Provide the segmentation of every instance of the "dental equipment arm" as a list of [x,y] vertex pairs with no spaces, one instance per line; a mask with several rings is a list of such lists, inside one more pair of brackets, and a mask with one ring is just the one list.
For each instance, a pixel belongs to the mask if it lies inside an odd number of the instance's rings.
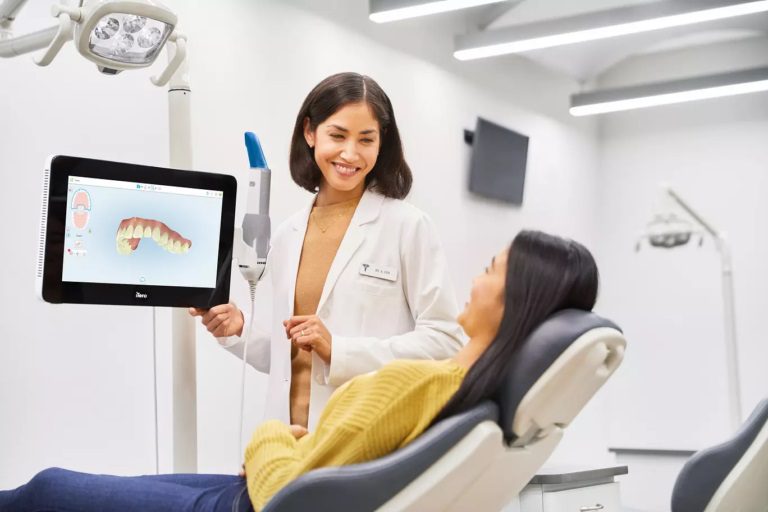
[[271,174],[258,139],[252,132],[245,132],[245,141],[251,169],[256,169],[259,175],[259,185],[257,193],[255,177],[249,180],[248,194],[246,211],[241,228],[235,228],[235,239],[234,256],[237,260],[240,272],[249,284],[254,284],[260,280],[265,270],[271,232],[271,224],[269,216],[269,209]]
[[258,171],[259,177],[258,199],[256,189],[256,180],[252,177],[249,182],[246,211],[241,228],[236,228],[233,252],[240,271],[249,285],[251,303],[249,324],[244,337],[242,358],[238,455],[237,462],[238,468],[242,459],[243,449],[244,410],[245,398],[245,377],[247,361],[247,350],[253,327],[253,319],[255,315],[255,299],[256,285],[264,275],[270,243],[271,225],[269,210],[271,175],[258,139],[253,132],[245,132],[245,144],[247,149],[250,167]]

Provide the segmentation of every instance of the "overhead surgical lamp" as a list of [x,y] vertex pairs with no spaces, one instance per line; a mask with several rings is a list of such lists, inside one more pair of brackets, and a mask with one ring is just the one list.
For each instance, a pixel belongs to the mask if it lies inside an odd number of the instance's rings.
[[[153,64],[160,51],[169,40],[175,43],[175,53],[163,72],[151,81],[156,85],[165,86],[186,57],[186,37],[175,30],[178,16],[156,0],[86,0],[77,6],[54,4],[51,9],[52,16],[58,19],[59,25],[30,35],[0,40],[0,56],[13,56],[46,47],[43,54],[33,60],[40,66],[46,66],[52,62],[66,42],[73,40],[79,53],[96,64],[101,73],[114,75],[124,70],[148,67]],[[12,0],[3,6],[17,11],[26,0]]]
[[[724,233],[713,227],[675,191],[666,184],[662,184],[663,211],[656,214],[641,234],[635,249],[639,250],[644,240],[652,247],[669,249],[685,245],[697,237],[701,247],[705,233],[712,238],[720,255],[722,283],[723,316],[728,387],[729,407],[729,417],[731,430],[735,432],[741,424],[741,398],[738,359],[735,313],[733,277],[730,248]],[[678,207],[693,220],[687,220],[673,210]]]
[[[27,0],[0,0],[0,57],[14,57],[45,48],[43,54],[34,60],[38,65],[45,66],[51,63],[66,42],[73,40],[79,52],[97,65],[102,73],[114,75],[124,70],[151,66],[164,46],[168,49],[168,63],[160,74],[150,79],[157,87],[168,84],[169,118],[170,167],[181,169],[192,169],[192,149],[190,103],[191,90],[186,67],[186,37],[177,31],[177,15],[155,0],[80,0],[74,5],[54,4],[51,13],[58,21],[58,25],[20,36],[14,36],[11,31],[13,22]],[[173,462],[173,472],[195,473],[197,469],[196,351],[194,321],[183,308],[174,308],[169,312],[152,309],[155,338],[158,332],[171,331]],[[156,465],[159,470],[159,455],[156,424]]]

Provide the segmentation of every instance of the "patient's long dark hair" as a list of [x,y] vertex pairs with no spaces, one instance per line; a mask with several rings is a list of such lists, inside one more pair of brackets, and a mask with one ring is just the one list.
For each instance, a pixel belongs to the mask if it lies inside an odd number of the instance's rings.
[[509,250],[505,283],[505,299],[503,316],[497,333],[491,344],[469,370],[460,387],[432,422],[434,424],[443,419],[460,413],[493,396],[500,387],[518,347],[541,323],[554,313],[562,309],[573,308],[589,311],[595,304],[598,287],[598,270],[591,253],[580,243],[537,231],[522,231],[514,239]]

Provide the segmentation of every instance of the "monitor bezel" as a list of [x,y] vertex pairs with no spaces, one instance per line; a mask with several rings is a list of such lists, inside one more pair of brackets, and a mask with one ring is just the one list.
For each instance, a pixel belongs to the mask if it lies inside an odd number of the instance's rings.
[[[60,303],[209,308],[229,301],[237,183],[233,175],[181,170],[129,163],[62,155],[51,157],[48,172],[47,203],[44,207],[45,231],[41,296],[46,302]],[[169,186],[223,191],[216,283],[215,288],[99,283],[62,281],[69,176],[144,183]]]

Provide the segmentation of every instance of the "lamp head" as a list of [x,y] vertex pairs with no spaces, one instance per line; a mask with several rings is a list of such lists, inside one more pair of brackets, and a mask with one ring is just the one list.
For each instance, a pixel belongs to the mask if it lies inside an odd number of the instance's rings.
[[83,56],[96,63],[101,72],[107,74],[116,74],[123,70],[150,66],[153,62],[173,31],[177,23],[177,15],[155,0],[89,0],[82,6],[82,17],[75,28],[74,41],[78,50]]
[[[640,240],[647,239],[650,246],[659,248],[670,249],[688,244],[694,235],[699,235],[699,245],[701,245],[703,238],[701,232],[695,229],[692,223],[686,219],[679,216],[673,212],[667,213],[657,213],[647,225],[644,231],[641,235]],[[640,242],[639,240],[636,249],[640,248]]]

